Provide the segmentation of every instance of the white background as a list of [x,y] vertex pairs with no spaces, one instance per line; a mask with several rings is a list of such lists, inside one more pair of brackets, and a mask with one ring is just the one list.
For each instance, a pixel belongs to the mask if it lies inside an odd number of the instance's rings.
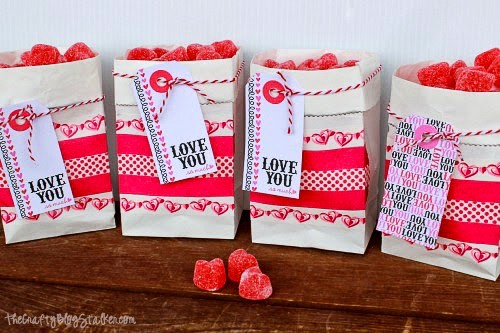
[[[126,49],[141,45],[167,44],[208,43],[215,40],[232,39],[242,47],[248,60],[257,51],[272,48],[311,48],[362,49],[378,53],[384,66],[382,100],[384,105],[388,100],[390,92],[390,75],[398,65],[431,59],[463,59],[470,62],[481,51],[500,45],[500,0],[494,0],[257,0],[250,1],[236,0],[113,0],[82,0],[78,1],[62,0],[31,1],[27,0],[2,0],[0,4],[1,29],[0,51],[27,49],[36,43],[45,43],[60,46],[67,46],[78,41],[83,41],[102,54],[103,60],[104,90],[107,97],[106,106],[108,128],[110,133],[114,128],[113,87],[111,74],[113,57],[124,54]],[[109,137],[111,153],[114,154],[114,138],[112,133]]]

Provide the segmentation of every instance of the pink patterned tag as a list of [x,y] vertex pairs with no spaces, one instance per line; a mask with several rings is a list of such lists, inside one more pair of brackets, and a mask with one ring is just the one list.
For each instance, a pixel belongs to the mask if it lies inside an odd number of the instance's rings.
[[430,248],[435,248],[449,189],[452,174],[457,156],[457,140],[436,139],[431,141],[414,145],[415,140],[421,140],[423,133],[448,133],[453,132],[451,125],[445,122],[413,115],[408,117],[400,123],[396,131],[395,141],[391,155],[392,159],[389,166],[384,188],[385,190],[378,222],[377,230]]

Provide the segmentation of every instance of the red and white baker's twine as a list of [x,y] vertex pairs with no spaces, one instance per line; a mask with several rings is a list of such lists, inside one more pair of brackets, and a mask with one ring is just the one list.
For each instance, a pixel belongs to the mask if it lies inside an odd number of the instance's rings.
[[[230,79],[202,80],[196,80],[192,81],[177,77],[165,82],[167,86],[166,98],[168,98],[168,94],[172,89],[174,85],[185,85],[190,87],[199,95],[206,99],[210,103],[216,103],[216,101],[210,98],[209,98],[207,94],[202,92],[199,88],[195,87],[195,85],[210,84],[217,84],[232,83],[237,81],[244,68],[245,63],[246,62],[242,61],[234,77]],[[129,74],[116,72],[113,70],[112,74],[116,77],[134,79],[138,76]],[[161,114],[161,108],[160,111]]]
[[[421,139],[411,141],[407,146],[413,146],[417,145],[421,143],[429,142],[437,139],[452,140],[461,137],[477,136],[493,134],[500,134],[500,128],[495,130],[483,130],[479,131],[459,132],[449,132],[427,133],[423,133]],[[395,113],[390,110],[390,103],[386,109],[387,113],[391,116],[400,121],[404,120],[404,118]],[[458,155],[461,163],[463,160],[462,153],[457,142],[455,145],[457,149]]]
[[305,96],[314,96],[331,95],[348,91],[355,90],[359,88],[363,88],[365,86],[374,78],[380,73],[382,69],[382,65],[379,65],[369,76],[365,78],[362,82],[355,85],[333,89],[314,91],[295,91],[290,88],[286,83],[286,79],[282,72],[278,71],[277,73],[281,78],[283,82],[284,90],[274,89],[272,90],[279,94],[283,94],[287,100],[288,108],[288,134],[292,134],[293,120],[293,108],[292,104],[291,97],[298,95]]
[[[57,112],[62,111],[81,106],[93,103],[100,102],[104,100],[105,96],[104,95],[100,97],[95,99],[80,102],[60,107],[49,108],[48,111],[39,113],[34,113],[30,104],[25,109],[28,115],[24,116],[19,113],[19,115],[15,117],[10,119],[10,121],[17,120],[23,120],[23,119],[28,121],[30,126],[29,128],[28,147],[29,158],[33,161],[35,161],[32,150],[33,123],[33,119],[45,116],[50,115]],[[9,122],[4,122],[0,124],[1,126],[7,126]]]

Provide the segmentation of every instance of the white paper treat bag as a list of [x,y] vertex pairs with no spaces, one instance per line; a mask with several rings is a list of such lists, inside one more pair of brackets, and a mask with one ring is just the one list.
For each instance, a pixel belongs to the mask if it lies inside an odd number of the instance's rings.
[[[70,234],[113,228],[115,211],[112,192],[103,103],[100,56],[87,59],[50,65],[5,68],[0,70],[0,116],[3,127],[1,131],[2,165],[0,172],[0,196],[1,216],[6,242],[11,243]],[[0,63],[13,64],[19,61],[22,52],[0,53]]]
[[[252,242],[303,247],[308,247],[356,253],[364,253],[376,222],[379,164],[379,132],[380,64],[376,55],[366,52],[313,49],[315,50],[273,50],[257,54],[252,61],[250,78],[247,88],[247,147],[243,186],[250,191]],[[281,63],[291,59],[297,64],[309,59],[317,59],[327,53],[335,54],[340,65],[349,60],[359,60],[354,66],[322,70],[288,70],[268,68],[263,65],[267,58]]]
[[[175,62],[127,60],[118,57],[114,62],[117,143],[119,183],[122,229],[124,235],[129,236],[213,238],[228,239],[234,238],[242,211],[242,195],[241,184],[242,138],[243,109],[242,78],[238,79],[243,69],[241,50],[233,58]],[[195,165],[201,163],[205,166],[199,168]],[[176,47],[166,46],[167,51]]]
[[[422,118],[449,124],[449,130],[457,134],[456,145],[460,151],[447,186],[447,196],[443,203],[444,208],[435,245],[426,247],[413,242],[411,238],[400,238],[385,234],[382,239],[382,252],[476,276],[495,281],[499,275],[500,265],[498,257],[500,236],[500,135],[493,132],[500,130],[500,92],[469,92],[429,87],[419,84],[416,75],[418,70],[430,64],[430,61],[417,64],[402,66],[393,74],[387,146],[386,176],[395,149],[402,149],[400,144],[395,144],[397,128],[401,125],[401,119],[418,116]],[[426,200],[431,204],[440,202],[435,194]],[[432,207],[428,206],[426,211],[431,211]],[[453,142],[450,138],[444,141]]]

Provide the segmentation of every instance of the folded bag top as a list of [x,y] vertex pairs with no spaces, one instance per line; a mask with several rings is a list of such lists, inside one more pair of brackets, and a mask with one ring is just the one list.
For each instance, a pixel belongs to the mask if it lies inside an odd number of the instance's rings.
[[[25,101],[38,100],[47,107],[57,107],[94,99],[102,96],[101,69],[100,55],[96,54],[93,58],[71,62],[48,65],[5,68],[0,71],[0,106],[20,103]],[[0,53],[0,63],[12,63],[21,55],[21,51]],[[65,49],[59,48],[60,52],[64,52]]]
[[[352,87],[362,83],[380,67],[378,56],[370,52],[321,49],[275,49],[260,53],[254,56],[251,64],[250,75],[257,73],[275,73],[279,71],[293,76],[301,86],[303,91],[323,91],[333,89]],[[338,114],[353,111],[368,111],[379,101],[378,89],[365,89],[361,87],[337,93],[318,96],[304,96],[305,113],[309,115]],[[306,71],[302,70],[288,70],[264,67],[263,64],[266,59],[274,59],[279,62],[293,60],[298,63],[311,58],[315,59],[326,53],[331,53],[335,54],[340,63],[350,60],[359,60],[355,66],[335,69]],[[365,84],[377,88],[380,84],[380,75],[376,75]],[[331,105],[333,108],[325,108],[325,105]]]
[[[192,76],[192,81],[233,79],[238,71],[242,56],[240,49],[232,58],[209,60],[184,61],[179,62],[189,70]],[[232,102],[237,98],[238,91],[236,81],[229,83],[207,84],[200,84],[199,87],[204,93],[217,102]],[[123,57],[119,57],[114,60],[114,72],[124,74],[135,75],[139,69],[160,64],[162,61],[127,60]],[[136,101],[131,88],[131,82],[130,78],[124,78],[119,76],[115,76],[115,104],[135,105]],[[171,49],[175,47],[172,45],[163,47],[167,49]],[[200,97],[200,103],[206,103],[207,101]]]
[[[455,132],[462,132],[500,129],[500,92],[496,91],[486,92],[470,92],[424,86],[419,83],[416,74],[418,70],[433,63],[429,61],[406,65],[397,69],[392,79],[391,110],[400,116],[405,117],[412,114],[420,114],[424,112],[428,117],[449,122],[453,127]],[[500,142],[500,134],[491,134],[489,135],[460,137],[460,141],[470,143],[493,144]]]

